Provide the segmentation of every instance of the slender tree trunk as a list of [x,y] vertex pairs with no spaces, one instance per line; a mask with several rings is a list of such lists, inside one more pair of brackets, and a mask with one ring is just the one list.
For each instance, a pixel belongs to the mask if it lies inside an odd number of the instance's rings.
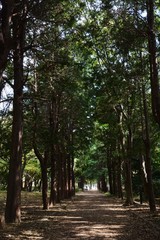
[[55,204],[56,202],[60,202],[59,182],[59,175],[58,171],[59,165],[57,141],[58,135],[59,120],[60,102],[60,96],[56,97],[54,91],[52,94],[51,104],[50,102],[50,130],[51,136],[50,134],[51,152],[51,183],[50,200],[50,204],[51,206]]
[[68,193],[68,184],[67,171],[68,173],[67,168],[67,155],[65,152],[63,155],[63,169],[64,175],[63,173],[64,177],[64,191],[63,189],[64,193],[64,198],[68,198],[69,194]]
[[60,164],[61,159],[60,161],[59,149],[58,148],[60,147],[57,147],[56,158],[56,187],[57,195],[56,202],[59,203],[61,202],[61,171],[60,167],[61,169],[61,162]]
[[42,183],[42,193],[43,207],[44,211],[46,209],[48,209],[48,177],[47,173],[48,157],[48,151],[45,151],[44,156],[44,158],[42,162],[39,163],[41,163],[41,167]]
[[[64,185],[65,185],[64,174],[64,157],[62,152],[61,151],[59,155],[60,155],[60,177],[61,175],[60,182],[60,186],[61,200],[65,199],[64,198],[64,194],[65,190]],[[62,151],[62,149],[60,150]]]
[[160,90],[158,73],[157,56],[157,51],[156,40],[155,31],[154,8],[154,0],[148,0],[146,1],[147,7],[147,12],[148,30],[148,46],[149,54],[150,72],[151,90],[152,108],[153,115],[156,121],[159,125],[160,127],[160,95],[159,88]]
[[[37,120],[38,112],[38,107],[36,102],[34,102],[34,107],[35,115],[36,119],[35,120],[33,134],[33,146],[34,152],[40,163],[41,171],[41,181],[42,197],[43,209],[48,209],[48,180],[47,167],[49,155],[49,151],[47,148],[44,152],[44,156],[42,155],[37,147],[36,140],[37,123],[38,119]],[[36,87],[36,83],[37,79],[35,77],[35,92],[37,91]]]
[[[131,128],[128,124],[128,134],[127,139],[124,137],[122,123],[124,117],[128,122],[128,119],[124,113],[122,108],[120,105],[116,110],[117,110],[119,121],[120,127],[119,146],[119,152],[121,148],[121,150],[123,158],[123,173],[125,190],[126,198],[125,205],[132,205],[133,203],[133,196],[132,183],[132,179],[131,160],[132,142],[132,133]],[[131,110],[128,104],[128,116],[130,116],[132,112],[132,108]],[[119,107],[120,107],[121,110],[119,110]]]
[[121,140],[121,144],[122,150],[124,161],[123,168],[124,178],[124,182],[126,197],[125,205],[133,205],[133,200],[132,183],[132,178],[131,165],[130,154],[131,148],[130,150],[131,145],[130,147],[131,141],[130,143],[131,139],[130,140],[131,136],[130,134],[129,134],[127,142],[128,147],[127,148],[127,153],[125,153],[124,142],[123,134],[122,133]]
[[117,174],[116,170],[116,166],[117,168],[116,163],[116,159],[113,159],[112,164],[113,172],[112,170],[113,180],[113,194],[116,195],[117,193],[117,177],[116,172]]
[[78,187],[82,189],[83,192],[84,189],[84,185],[85,181],[84,176],[80,176],[79,180]]
[[125,205],[133,205],[133,198],[132,187],[131,172],[131,165],[130,160],[129,158],[125,160],[125,186],[126,198]]
[[[71,191],[70,193],[71,197],[75,195],[75,182],[74,167],[74,141],[73,128],[73,124],[71,121],[69,131],[69,137],[70,135],[69,140],[70,138],[69,143],[70,148],[71,146],[71,150],[69,154],[68,155],[69,159],[70,158],[69,160],[70,172],[69,176],[70,180],[70,191]],[[82,179],[82,190],[84,190],[84,179],[82,176],[83,181]]]
[[146,157],[145,158],[145,163],[147,175],[147,187],[148,197],[149,201],[150,211],[156,211],[155,199],[154,195],[153,184],[152,178],[151,161],[151,152],[150,154],[151,148],[149,132],[148,114],[147,109],[147,105],[145,91],[144,85],[142,86],[143,104],[144,113],[145,125],[145,137],[144,141]]
[[126,198],[126,205],[133,205],[133,199],[132,182],[132,178],[131,161],[131,157],[132,141],[132,134],[130,129],[129,128],[129,132],[127,140],[127,157],[125,159],[125,182]]
[[117,193],[118,197],[123,199],[122,182],[122,165],[121,167],[122,163],[122,160],[120,154],[120,142],[118,142],[118,150],[119,154],[117,168]]
[[42,196],[43,210],[48,209],[48,179],[47,172],[48,156],[48,151],[46,150],[44,154],[44,157],[41,155],[36,146],[34,142],[34,150],[35,154],[39,160],[41,169],[41,174],[42,190]]
[[147,183],[147,175],[145,163],[145,156],[142,154],[140,157],[140,170],[141,176],[143,187],[143,188],[139,190],[143,193],[140,194],[144,195],[142,198],[144,197],[144,199],[148,199]]
[[122,183],[121,176],[121,160],[122,159],[118,158],[118,164],[117,168],[118,166],[117,173],[117,196],[122,199],[123,199]]
[[[71,157],[71,179],[72,187],[71,185],[72,196],[76,195],[75,194],[75,182],[74,167],[74,155],[72,150]],[[73,140],[72,142],[72,147],[73,145]]]
[[71,188],[71,163],[70,154],[68,154],[67,157],[67,179],[68,193],[68,194],[69,199],[72,195]]
[[107,185],[106,180],[104,174],[103,174],[100,179],[101,183],[101,189],[103,192],[107,192],[108,188],[107,190]]
[[50,194],[50,206],[53,206],[56,202],[56,181],[55,168],[56,160],[55,158],[54,145],[51,150],[51,184],[50,189],[51,187]]
[[50,206],[51,206],[55,205],[56,201],[56,144],[54,144],[55,140],[55,139],[57,136],[57,128],[56,105],[55,99],[53,93],[52,100],[50,106],[50,139],[51,163],[51,175],[50,192]]
[[21,176],[22,154],[22,125],[23,121],[22,117],[23,107],[23,37],[20,31],[18,23],[19,18],[14,21],[14,30],[15,42],[16,46],[14,52],[14,88],[13,111],[13,116],[12,135],[12,139],[11,154],[9,166],[9,176],[7,192],[7,197],[5,214],[5,218],[6,222],[21,222]]
[[112,162],[111,157],[112,156],[108,155],[107,164],[108,171],[109,185],[109,190],[110,194],[113,194],[113,182],[112,167]]

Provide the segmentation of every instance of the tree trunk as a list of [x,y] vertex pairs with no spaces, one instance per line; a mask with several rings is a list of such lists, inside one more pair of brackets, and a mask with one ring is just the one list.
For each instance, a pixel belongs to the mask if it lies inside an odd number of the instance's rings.
[[147,175],[145,163],[145,156],[142,154],[140,157],[140,171],[142,183],[142,189],[140,189],[140,194],[143,196],[141,196],[142,198],[142,202],[144,197],[144,199],[148,199],[147,183]]
[[132,142],[132,135],[131,130],[129,127],[129,132],[127,140],[127,157],[125,159],[125,184],[126,196],[126,200],[125,204],[128,205],[133,205],[133,199],[132,182],[132,177],[131,162],[131,158]]
[[59,199],[59,185],[57,188],[57,184],[59,184],[58,179],[57,173],[58,165],[57,159],[58,155],[57,144],[58,135],[59,119],[59,102],[60,100],[58,96],[55,96],[55,94],[53,91],[52,96],[52,97],[49,109],[50,109],[50,142],[51,160],[51,183],[50,200],[50,204],[51,206],[55,204],[57,201],[61,201]]
[[148,114],[147,110],[147,106],[145,90],[144,84],[142,87],[143,103],[144,114],[145,126],[145,137],[144,141],[146,157],[145,158],[145,163],[147,175],[147,187],[148,197],[149,201],[150,211],[156,211],[155,199],[154,195],[153,186],[152,176],[151,163],[151,148],[149,132]]
[[118,197],[123,199],[122,183],[121,176],[121,157],[118,157],[117,170],[117,195]]
[[34,142],[34,150],[35,154],[37,157],[40,163],[41,171],[42,188],[42,194],[43,210],[48,209],[48,182],[47,171],[48,155],[48,151],[46,150],[44,154],[44,157],[41,155],[36,146]]
[[108,175],[109,189],[110,194],[113,194],[113,182],[112,167],[112,160],[110,154],[108,153],[107,161]]
[[113,194],[116,195],[117,193],[117,168],[116,163],[117,165],[116,160],[117,159],[113,159],[112,163],[112,167],[113,171],[112,169],[113,183]]
[[42,182],[42,193],[43,207],[44,211],[46,209],[48,209],[48,179],[47,172],[48,156],[48,151],[45,151],[44,155],[44,159],[42,163],[41,161],[41,166]]
[[68,197],[70,198],[72,196],[71,187],[71,163],[70,154],[68,154],[67,157],[67,184],[68,188],[67,186],[68,190]]
[[[69,141],[70,151],[68,155],[68,180],[69,192],[70,190],[69,195],[71,197],[75,195],[75,183],[74,166],[74,139],[73,128],[73,124],[71,120],[69,130]],[[84,189],[84,180],[85,180],[83,176],[81,179],[82,180],[81,183],[81,187],[83,191]]]
[[56,161],[55,156],[54,147],[52,147],[51,152],[51,182],[50,189],[51,187],[50,194],[50,206],[53,206],[56,202],[56,182],[55,167]]
[[107,192],[108,191],[107,186],[106,180],[104,174],[103,174],[100,179],[101,183],[101,189],[103,192]]
[[122,184],[122,162],[121,153],[120,138],[118,140],[118,154],[119,152],[117,167],[117,196],[122,199],[123,199],[123,195]]
[[[72,150],[71,157],[71,181],[72,185],[71,188],[72,196],[76,195],[75,194],[75,182],[74,167],[74,157],[73,152]],[[73,146],[73,140],[72,141],[72,148]],[[73,139],[73,135],[72,138]]]
[[60,147],[59,157],[60,163],[60,170],[59,168],[60,172],[60,177],[61,175],[60,180],[60,199],[63,200],[64,198],[64,182],[65,184],[64,175],[64,160],[62,150]]
[[7,192],[7,197],[5,213],[5,218],[6,222],[21,222],[21,176],[22,154],[22,125],[23,121],[22,117],[23,107],[23,40],[24,42],[23,30],[20,28],[18,23],[19,19],[15,19],[14,24],[14,37],[15,41],[14,58],[14,88],[13,111],[13,116],[12,135],[12,139],[11,154],[9,166],[9,176]]
[[148,46],[149,54],[150,72],[151,90],[152,105],[152,109],[153,115],[156,121],[159,125],[160,127],[160,102],[159,81],[158,72],[157,57],[157,53],[156,38],[154,30],[155,26],[154,17],[154,0],[148,0],[146,1],[147,5],[147,12],[148,30]]
[[130,155],[131,147],[131,131],[129,131],[129,133],[127,141],[127,151],[125,154],[124,142],[124,138],[122,133],[121,136],[121,144],[124,161],[123,168],[124,177],[124,181],[126,197],[125,205],[133,205],[133,197],[132,184],[132,180],[131,163]]
[[125,205],[133,205],[133,196],[132,187],[131,172],[131,165],[130,160],[129,158],[125,160],[125,186],[126,198]]
[[61,202],[61,164],[60,160],[61,161],[58,147],[57,146],[56,159],[56,187],[57,195],[56,202],[59,203]]
[[67,182],[68,184],[67,170],[67,155],[68,154],[64,153],[63,158],[64,158],[63,162],[63,166],[64,178],[64,197],[65,199],[69,197],[68,192],[68,186]]

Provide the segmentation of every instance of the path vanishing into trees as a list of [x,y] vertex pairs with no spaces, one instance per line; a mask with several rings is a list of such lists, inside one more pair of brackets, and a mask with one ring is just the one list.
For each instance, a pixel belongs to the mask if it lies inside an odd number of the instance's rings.
[[20,224],[14,225],[16,224],[5,225],[3,229],[0,230],[0,239],[24,239],[22,240],[29,239],[31,240],[46,239],[54,240],[59,239],[89,239],[96,240],[100,239],[121,240],[149,240],[153,239],[156,240],[160,239],[160,231],[158,227],[159,219],[158,215],[154,217],[149,212],[148,207],[137,205],[129,208],[124,206],[123,205],[121,200],[111,197],[107,197],[103,194],[96,191],[86,191],[77,194],[72,201],[68,200],[56,205],[48,210],[47,211],[41,210],[40,201],[40,195],[33,199],[26,192],[26,196],[23,196],[22,221]]

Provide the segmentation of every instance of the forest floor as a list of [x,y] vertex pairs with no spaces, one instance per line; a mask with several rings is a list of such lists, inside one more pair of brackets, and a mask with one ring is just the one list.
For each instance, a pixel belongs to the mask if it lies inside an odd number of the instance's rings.
[[[155,215],[150,213],[147,205],[136,204],[132,207],[124,207],[122,201],[113,197],[108,197],[101,193],[94,191],[79,192],[72,200],[63,201],[61,204],[57,204],[48,210],[42,211],[40,194],[23,193],[22,198],[23,202],[22,213],[22,222],[19,224],[8,224],[4,225],[3,229],[0,229],[0,239],[15,240],[36,240],[40,239],[51,240],[62,240],[66,239],[70,240],[74,239],[95,240],[105,239],[110,240],[160,240],[160,214],[159,209]],[[0,208],[2,207],[3,203],[2,199],[0,197]]]

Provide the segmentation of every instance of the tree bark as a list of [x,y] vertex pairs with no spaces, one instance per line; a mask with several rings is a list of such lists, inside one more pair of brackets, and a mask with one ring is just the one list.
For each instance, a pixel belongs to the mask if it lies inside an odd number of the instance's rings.
[[103,192],[107,192],[108,191],[107,186],[106,180],[104,174],[103,174],[100,179],[101,183],[101,189]]
[[132,141],[132,133],[130,128],[128,129],[129,131],[127,139],[127,155],[125,159],[125,182],[126,198],[126,205],[133,205],[133,197],[132,182],[132,178],[131,161],[131,157]]
[[147,175],[145,163],[145,156],[142,154],[141,153],[140,160],[140,171],[142,183],[143,188],[141,189],[140,189],[143,195],[144,195],[144,199],[147,199],[148,198],[147,183]]
[[117,167],[117,195],[118,197],[123,199],[123,195],[122,184],[122,160],[121,156],[120,141],[120,137],[118,140],[118,154],[119,152]]
[[61,201],[61,161],[59,147],[58,145],[56,148],[56,193],[57,191],[56,203],[60,203]]
[[160,127],[160,102],[159,79],[158,74],[157,55],[156,57],[157,52],[156,39],[154,28],[155,23],[154,12],[154,0],[148,0],[146,1],[147,7],[147,13],[148,31],[148,47],[149,55],[150,73],[151,90],[152,108],[153,115],[155,119],[155,120],[159,125]]
[[53,206],[56,202],[56,182],[55,167],[56,161],[55,157],[54,146],[52,146],[51,151],[51,182],[50,189],[51,187],[50,192],[50,203],[49,201],[50,206]]
[[68,154],[67,157],[67,185],[68,197],[70,198],[72,196],[71,189],[71,163],[70,154]]
[[145,125],[145,139],[142,140],[144,140],[145,150],[146,157],[145,158],[145,163],[147,175],[147,189],[148,197],[149,201],[150,211],[156,211],[155,199],[154,195],[153,184],[152,177],[151,160],[151,146],[149,132],[149,125],[148,118],[147,105],[145,91],[144,85],[142,86],[143,104],[144,115]]
[[68,184],[67,171],[67,155],[65,152],[63,155],[63,168],[64,182],[63,190],[64,192],[64,197],[65,199],[68,198],[68,186],[67,182]]
[[117,168],[117,195],[118,197],[123,199],[122,183],[121,176],[121,157],[118,157]]
[[121,144],[123,156],[124,162],[123,166],[124,178],[125,191],[126,195],[125,205],[133,205],[133,198],[132,183],[132,179],[131,162],[130,156],[131,146],[131,133],[129,130],[129,133],[127,141],[127,150],[125,153],[124,142],[123,135],[122,133],[121,140]]
[[[73,197],[75,194],[75,182],[74,167],[74,154],[72,150],[71,157],[71,184],[72,182],[71,191]],[[73,146],[73,135],[72,137],[72,148]]]
[[107,165],[108,171],[108,175],[109,181],[108,179],[109,185],[109,190],[110,194],[113,194],[113,182],[112,167],[112,160],[110,154],[108,154]]
[[35,144],[33,145],[35,154],[39,160],[41,169],[41,173],[42,187],[42,194],[43,210],[48,209],[48,179],[47,172],[48,156],[48,151],[46,150],[44,154],[44,157],[41,155],[37,148]]
[[19,18],[16,18],[13,23],[13,33],[15,41],[14,58],[14,89],[13,110],[13,114],[12,133],[12,137],[11,154],[9,166],[9,175],[7,192],[7,196],[5,214],[5,218],[6,222],[21,222],[21,176],[22,154],[22,134],[23,130],[22,126],[23,122],[22,116],[23,110],[23,57],[24,32],[24,28],[23,24],[21,29],[19,26]]
[[41,166],[42,182],[42,192],[43,208],[44,210],[48,209],[48,179],[47,172],[48,156],[48,152],[46,151],[44,155],[46,156],[44,156],[44,160],[45,161],[41,162]]
[[51,206],[55,204],[58,200],[58,202],[60,201],[59,196],[59,184],[57,171],[58,171],[58,149],[57,145],[58,139],[57,141],[58,137],[59,120],[59,116],[60,106],[59,108],[60,102],[60,97],[53,92],[52,95],[52,97],[49,109],[50,109],[50,142],[51,160],[51,183],[50,188],[51,186],[50,197],[50,204]]

